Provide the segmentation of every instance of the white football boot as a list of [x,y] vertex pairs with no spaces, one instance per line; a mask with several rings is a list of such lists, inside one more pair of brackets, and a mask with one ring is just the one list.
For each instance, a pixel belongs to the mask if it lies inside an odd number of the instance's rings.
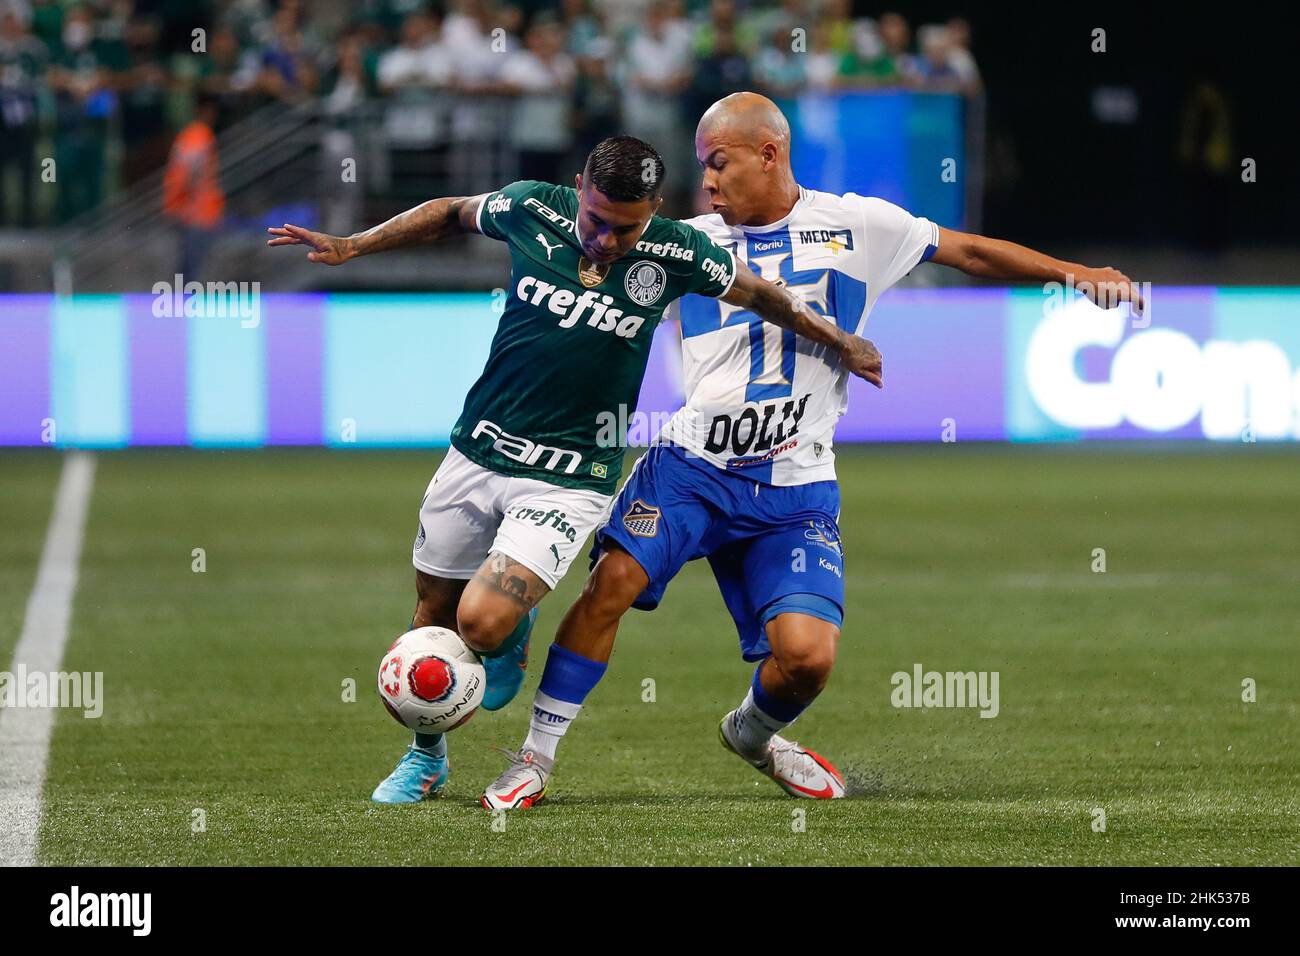
[[482,806],[489,809],[521,809],[530,807],[542,800],[545,794],[547,782],[553,768],[554,761],[532,751],[522,751],[518,753],[503,751],[512,758],[512,765],[486,788],[480,799]]
[[778,735],[773,735],[764,753],[758,757],[752,757],[744,753],[730,734],[734,715],[734,711],[724,717],[719,728],[719,735],[723,746],[772,779],[792,797],[812,799],[836,799],[845,797],[846,789],[841,773],[822,756]]

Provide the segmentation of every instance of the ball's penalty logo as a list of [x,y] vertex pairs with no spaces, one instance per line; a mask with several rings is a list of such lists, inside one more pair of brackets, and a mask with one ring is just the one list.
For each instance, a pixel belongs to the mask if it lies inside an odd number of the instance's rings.
[[647,306],[658,300],[663,293],[666,285],[666,273],[658,264],[642,260],[632,265],[628,270],[625,277],[625,289],[629,297],[642,306]]
[[632,504],[627,512],[623,517],[623,523],[626,529],[633,535],[644,537],[654,537],[657,533],[661,511],[656,507],[648,505],[637,499]]
[[579,280],[585,288],[592,288],[600,284],[607,276],[610,268],[608,264],[596,265],[584,256],[579,259],[577,268]]

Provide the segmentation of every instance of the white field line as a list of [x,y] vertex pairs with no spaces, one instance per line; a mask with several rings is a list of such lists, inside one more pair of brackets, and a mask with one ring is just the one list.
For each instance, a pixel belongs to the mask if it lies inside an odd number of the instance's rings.
[[[28,601],[23,628],[14,655],[11,674],[22,664],[28,673],[51,673],[60,669],[67,640],[87,512],[93,487],[95,460],[88,452],[70,452],[65,459],[35,583]],[[29,866],[35,864],[50,740],[56,711],[53,707],[0,707],[0,866]]]

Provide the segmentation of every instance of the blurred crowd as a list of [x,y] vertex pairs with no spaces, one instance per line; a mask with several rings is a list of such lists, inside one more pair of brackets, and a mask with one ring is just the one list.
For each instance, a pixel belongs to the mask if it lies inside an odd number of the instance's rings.
[[[855,17],[851,0],[561,0],[277,0],[0,0],[0,224],[30,225],[42,216],[62,223],[95,206],[109,189],[128,187],[164,165],[178,131],[186,128],[199,101],[218,103],[221,127],[247,117],[269,103],[316,101],[341,129],[363,117],[378,117],[385,140],[393,149],[454,154],[466,143],[504,137],[520,176],[554,180],[595,142],[615,131],[631,132],[659,145],[669,163],[691,164],[690,131],[701,112],[719,96],[738,89],[757,89],[779,98],[809,91],[903,89],[976,95],[981,87],[965,20],[914,26],[897,12]],[[36,209],[31,184],[39,182],[52,158],[58,199],[45,211]],[[480,167],[470,149],[464,175]]]

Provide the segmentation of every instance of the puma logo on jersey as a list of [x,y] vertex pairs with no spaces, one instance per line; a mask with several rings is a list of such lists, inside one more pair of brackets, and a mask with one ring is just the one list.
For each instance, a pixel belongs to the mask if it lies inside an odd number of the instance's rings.
[[579,295],[569,289],[564,289],[532,276],[523,276],[516,287],[516,294],[520,300],[537,307],[545,305],[550,312],[561,318],[558,324],[561,328],[569,328],[577,324],[584,314],[589,313],[586,324],[600,331],[613,331],[618,337],[633,338],[646,320],[643,316],[625,315],[622,309],[609,308],[614,302],[613,297],[588,290]]
[[771,401],[747,406],[738,416],[718,415],[713,419],[705,445],[706,451],[716,454],[730,450],[737,458],[751,453],[763,453],[779,447],[797,433],[811,393],[807,393],[797,402],[793,399]]
[[562,247],[562,243],[557,243],[553,245],[549,244],[545,239],[542,233],[539,232],[535,237],[537,241],[543,245],[546,250],[548,261],[550,261],[553,251]]
[[548,451],[551,457],[541,467],[548,471],[558,469],[568,458],[568,465],[560,469],[565,474],[573,474],[583,459],[579,452],[546,445],[506,433],[496,424],[485,419],[478,422],[470,437],[477,440],[482,434],[493,440],[492,448],[505,457],[529,466],[536,466]]

